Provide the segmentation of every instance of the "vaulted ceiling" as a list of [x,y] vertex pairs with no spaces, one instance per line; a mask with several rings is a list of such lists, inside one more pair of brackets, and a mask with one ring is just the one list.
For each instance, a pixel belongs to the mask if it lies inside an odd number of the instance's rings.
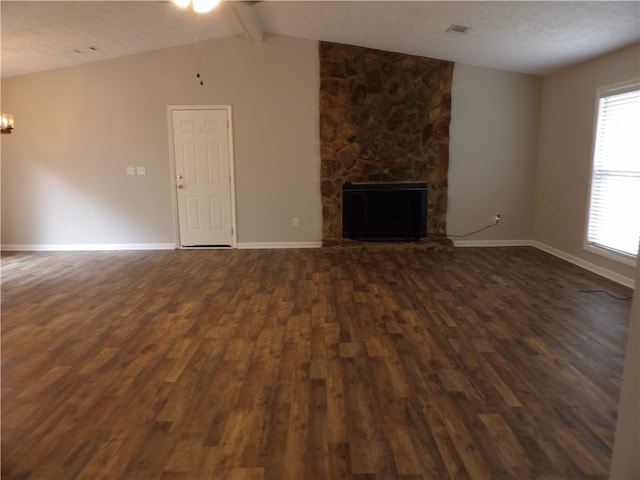
[[[200,41],[236,35],[245,35],[240,41],[259,41],[263,31],[265,41],[273,34],[356,45],[441,59],[509,71],[541,75],[581,62],[640,41],[640,1],[496,1],[272,1],[246,2],[238,0],[223,1],[213,12],[197,16],[190,10],[182,10],[168,1],[3,1],[1,3],[2,77],[7,77],[193,43],[197,36]],[[451,25],[469,27],[465,34],[446,31]]]

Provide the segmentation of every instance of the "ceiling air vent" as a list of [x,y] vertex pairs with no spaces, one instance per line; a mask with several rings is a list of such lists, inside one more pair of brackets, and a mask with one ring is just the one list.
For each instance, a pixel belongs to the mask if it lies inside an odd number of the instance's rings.
[[99,48],[95,46],[90,46],[88,47],[76,49],[74,50],[75,52],[80,54],[89,53],[99,50]]
[[446,31],[450,33],[461,34],[459,35],[464,34],[468,31],[469,27],[453,24],[448,27]]

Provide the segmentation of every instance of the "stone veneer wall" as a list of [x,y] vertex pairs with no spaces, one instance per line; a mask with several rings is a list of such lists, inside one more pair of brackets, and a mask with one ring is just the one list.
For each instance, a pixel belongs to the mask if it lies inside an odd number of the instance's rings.
[[451,109],[451,86],[453,63],[439,60],[345,45],[321,42],[319,48],[321,81],[320,92],[321,186],[323,213],[323,243],[328,244],[342,238],[341,221],[341,186],[346,182],[379,181],[425,181],[429,183],[428,206],[428,234],[446,235],[447,183],[449,148],[449,128]]

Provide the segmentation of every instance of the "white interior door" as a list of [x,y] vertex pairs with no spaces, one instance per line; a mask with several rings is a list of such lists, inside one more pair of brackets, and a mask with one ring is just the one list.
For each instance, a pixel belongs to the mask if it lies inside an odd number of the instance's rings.
[[229,122],[227,109],[199,109],[197,110],[172,110],[172,116],[176,183],[175,181],[180,242],[180,246],[233,246],[232,206],[231,161],[229,143]]

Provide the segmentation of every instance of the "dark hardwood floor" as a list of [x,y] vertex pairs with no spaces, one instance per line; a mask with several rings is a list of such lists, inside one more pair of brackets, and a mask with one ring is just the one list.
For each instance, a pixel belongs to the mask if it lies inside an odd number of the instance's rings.
[[627,289],[530,247],[458,249],[453,253],[376,253],[317,250],[196,250],[140,252],[3,253],[2,262],[2,479],[201,479],[466,479],[604,479],[608,475],[631,302],[581,290],[605,290],[617,296],[631,296]]

